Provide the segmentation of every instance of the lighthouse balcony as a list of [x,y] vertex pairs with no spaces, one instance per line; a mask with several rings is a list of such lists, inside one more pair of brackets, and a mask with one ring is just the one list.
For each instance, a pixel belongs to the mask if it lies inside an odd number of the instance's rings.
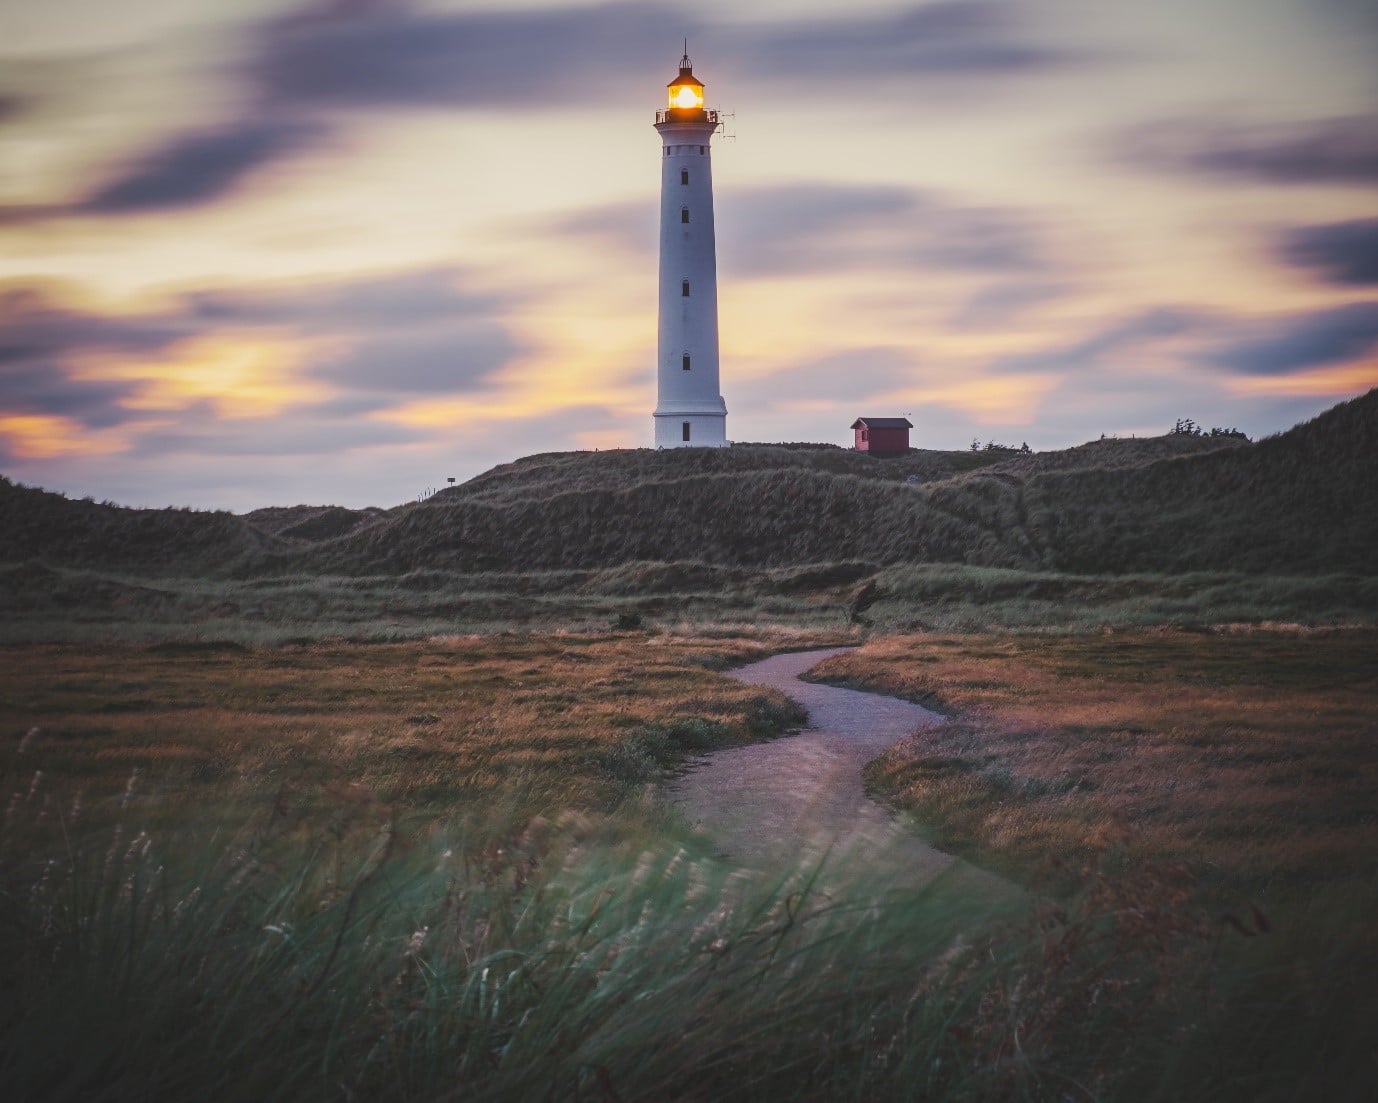
[[656,115],[656,125],[660,125],[680,123],[684,124],[717,126],[719,122],[719,111],[699,108],[668,108],[657,110]]

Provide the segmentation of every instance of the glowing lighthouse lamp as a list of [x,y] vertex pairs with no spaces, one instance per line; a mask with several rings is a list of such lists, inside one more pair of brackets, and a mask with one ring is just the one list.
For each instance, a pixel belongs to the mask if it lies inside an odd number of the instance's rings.
[[655,127],[663,142],[660,233],[658,360],[658,400],[653,416],[656,448],[727,446],[725,427],[726,407],[720,392],[715,244],[710,151],[710,140],[719,127],[718,112],[704,109],[704,85],[695,77],[686,51],[677,78],[668,84],[668,107],[657,112]]

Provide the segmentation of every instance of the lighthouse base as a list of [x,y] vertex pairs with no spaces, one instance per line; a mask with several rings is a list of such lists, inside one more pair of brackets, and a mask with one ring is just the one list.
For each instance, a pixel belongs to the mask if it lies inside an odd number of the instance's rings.
[[728,447],[725,431],[725,414],[655,414],[655,448]]

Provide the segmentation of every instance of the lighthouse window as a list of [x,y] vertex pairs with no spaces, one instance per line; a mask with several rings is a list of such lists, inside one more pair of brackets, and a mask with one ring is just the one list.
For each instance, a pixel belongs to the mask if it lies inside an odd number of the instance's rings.
[[686,421],[682,423],[682,439],[685,443],[691,440],[691,423]]
[[687,207],[681,209],[681,222],[685,224],[689,223],[690,220],[689,211]]
[[690,297],[690,284],[688,280],[682,280],[682,297]]
[[686,352],[682,357],[682,370],[689,371],[691,367],[691,356]]
[[699,152],[702,156],[706,151],[706,146],[699,146]]
[[689,181],[689,173],[687,169],[681,169],[680,176],[680,181],[681,185],[688,185]]

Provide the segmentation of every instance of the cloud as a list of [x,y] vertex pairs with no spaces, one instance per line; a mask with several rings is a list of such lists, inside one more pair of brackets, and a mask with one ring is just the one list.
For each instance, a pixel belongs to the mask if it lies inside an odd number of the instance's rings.
[[1367,219],[1292,228],[1280,234],[1278,251],[1283,259],[1294,265],[1316,269],[1328,280],[1341,285],[1378,285],[1378,219]]
[[188,311],[203,322],[221,324],[283,325],[353,329],[411,327],[428,322],[444,322],[488,316],[512,304],[510,299],[473,289],[467,273],[453,266],[437,266],[353,279],[190,291],[183,297]]
[[1121,354],[1138,347],[1182,336],[1211,331],[1217,323],[1216,319],[1203,311],[1182,307],[1157,307],[1129,316],[1102,327],[1081,340],[1036,351],[1002,358],[992,366],[1001,374],[1015,375],[1078,370],[1096,365],[1112,354]]
[[128,163],[72,207],[73,213],[107,215],[146,213],[199,206],[221,199],[239,188],[251,174],[269,164],[319,145],[326,131],[319,125],[293,121],[243,121],[226,126],[182,135],[132,157]]
[[138,434],[129,456],[154,460],[172,454],[192,454],[200,456],[241,456],[288,457],[287,468],[291,457],[326,455],[338,456],[354,449],[410,443],[416,436],[402,427],[374,419],[333,415],[328,411],[309,409],[295,411],[291,419],[256,419],[244,421],[225,421],[203,406],[184,413],[173,427],[152,427]]
[[238,419],[259,420],[286,406],[307,419],[353,417],[421,397],[480,393],[524,349],[496,318],[510,302],[468,289],[463,272],[447,267],[331,281],[323,285],[287,284],[184,292],[159,311],[120,315],[72,305],[79,297],[74,289],[40,285],[0,285],[0,415],[65,418],[90,430],[175,415],[180,425],[207,404]]
[[791,365],[759,378],[725,382],[725,393],[730,409],[737,403],[754,410],[791,408],[818,402],[865,402],[869,397],[895,392],[916,381],[912,354],[900,349],[887,347],[860,347],[840,350],[810,361]]
[[73,202],[0,205],[0,226],[36,224],[58,218],[132,216],[196,208],[218,202],[240,192],[254,177],[276,163],[324,145],[333,129],[325,123],[245,120],[176,135],[145,150],[125,156],[119,165],[105,171],[105,179]]
[[0,125],[15,119],[27,113],[32,103],[28,99],[17,95],[0,93]]
[[982,79],[1060,67],[1082,61],[1082,54],[1041,44],[1024,31],[1017,5],[986,0],[951,0],[862,16],[725,26],[691,10],[666,4],[623,2],[581,7],[475,11],[428,11],[407,5],[343,5],[327,11],[271,21],[259,30],[257,54],[245,70],[268,102],[295,108],[479,107],[485,109],[547,109],[558,104],[629,103],[673,61],[665,55],[676,34],[711,43],[714,74],[795,85],[805,72],[813,89],[833,85],[852,91],[857,84],[926,75]]
[[[589,6],[450,11],[369,1],[332,3],[261,21],[245,31],[245,60],[232,69],[246,106],[238,116],[172,136],[109,167],[99,182],[75,201],[0,207],[0,225],[32,224],[63,217],[118,217],[196,208],[232,198],[272,166],[315,151],[339,134],[352,113],[419,109],[533,111],[634,103],[664,80],[678,34],[713,44],[713,73],[740,84],[796,85],[805,71],[812,91],[855,95],[863,86],[877,89],[923,77],[967,80],[984,91],[995,78],[1081,63],[1083,56],[1040,44],[1028,35],[1018,5],[987,0],[948,0],[860,17],[812,18],[730,26],[671,5],[628,0]],[[0,96],[0,121],[23,109],[23,100]]]
[[658,205],[652,194],[644,200],[630,201],[585,208],[557,216],[548,223],[537,227],[539,232],[549,231],[558,235],[594,238],[621,253],[640,258],[654,256],[658,247],[657,225]]
[[[715,212],[722,265],[728,273],[755,276],[807,273],[811,270],[855,268],[872,261],[879,245],[889,251],[900,228],[909,223],[919,204],[915,194],[904,188],[802,182],[740,191],[719,200]],[[866,235],[882,226],[887,238],[881,243]]]
[[1373,5],[1372,0],[1323,0],[1318,6],[1318,13],[1326,15],[1335,20],[1346,35],[1358,35],[1378,39],[1378,6]]
[[[617,3],[593,7],[467,12],[422,11],[403,5],[342,9],[325,16],[295,16],[265,24],[258,34],[258,52],[245,71],[267,102],[291,107],[348,109],[414,107],[549,108],[552,104],[597,102],[616,95],[615,89],[640,72],[645,74],[665,45],[667,26],[682,27],[686,17],[660,5]],[[686,32],[692,36],[702,25],[690,17]]]
[[137,387],[129,381],[76,378],[71,370],[76,358],[94,353],[139,357],[162,352],[187,336],[187,330],[171,322],[158,319],[98,315],[70,308],[60,301],[61,291],[48,285],[0,285],[0,408],[9,413],[41,414],[74,419],[91,428],[102,428],[121,423],[129,417],[120,404],[134,397]]
[[863,18],[852,15],[835,19],[809,20],[748,33],[733,57],[737,72],[796,83],[806,73],[811,87],[821,83],[862,81],[919,75],[988,78],[1061,68],[1082,62],[1090,56],[1062,47],[1054,48],[1030,38],[1023,31],[1017,5],[981,0],[957,0],[920,5]]
[[1007,208],[963,206],[920,191],[896,187],[822,183],[797,183],[742,191],[721,199],[717,214],[722,265],[729,274],[764,276],[871,269],[989,272],[1035,271],[1046,267],[1040,224],[1030,214]]
[[975,293],[954,312],[948,320],[949,325],[958,329],[977,329],[1001,325],[1012,321],[1040,304],[1068,297],[1075,290],[1069,283],[1046,278],[1034,280],[1000,280]]
[[358,391],[380,393],[407,399],[418,394],[443,395],[479,390],[524,350],[502,325],[472,322],[427,333],[413,334],[402,333],[364,341],[348,353],[315,364],[310,370],[311,376]]
[[1210,363],[1234,373],[1253,376],[1279,375],[1356,360],[1378,349],[1378,302],[1357,302],[1330,309],[1262,321],[1253,326],[1257,334],[1216,349],[1208,358]]
[[1116,157],[1133,164],[1231,179],[1240,179],[1275,185],[1319,184],[1364,186],[1378,183],[1378,117],[1346,116],[1302,123],[1253,125],[1197,120],[1162,121],[1136,127],[1114,139]]

